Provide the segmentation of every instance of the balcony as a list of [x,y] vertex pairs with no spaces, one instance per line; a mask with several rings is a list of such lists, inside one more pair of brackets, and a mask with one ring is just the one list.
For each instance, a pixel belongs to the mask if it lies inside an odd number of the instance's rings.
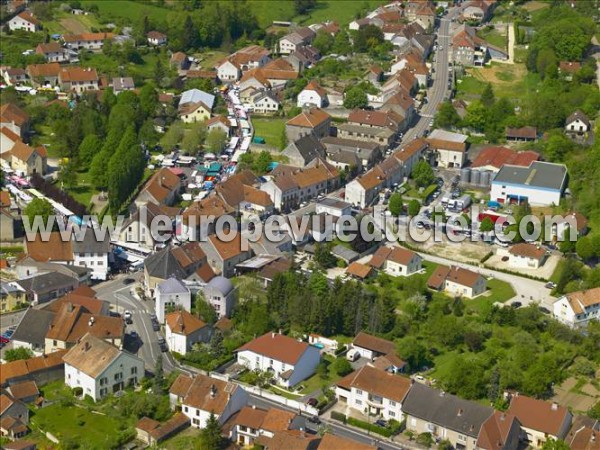
[[382,408],[383,406],[383,400],[381,397],[373,396],[369,395],[366,401],[369,406],[377,408]]

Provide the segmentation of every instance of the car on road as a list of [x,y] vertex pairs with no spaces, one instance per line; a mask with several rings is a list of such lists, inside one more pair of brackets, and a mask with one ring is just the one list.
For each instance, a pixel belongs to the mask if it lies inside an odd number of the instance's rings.
[[167,352],[168,350],[168,348],[165,340],[163,337],[159,337],[157,341],[161,351],[163,352]]
[[131,337],[134,341],[137,341],[139,337],[138,333],[134,330],[133,330],[129,333]]
[[315,415],[316,416],[312,416],[307,419],[310,423],[319,424],[321,423],[321,421],[319,417]]
[[550,315],[551,313],[551,311],[547,308],[543,306],[539,306],[538,309],[538,310],[544,314]]
[[152,325],[153,331],[160,331],[160,325],[159,323],[156,319],[151,321]]
[[556,283],[552,282],[549,282],[545,284],[545,287],[548,289],[554,289],[556,287]]
[[126,323],[127,324],[132,324],[133,322],[132,318],[132,314],[130,311],[126,310],[123,316]]
[[522,305],[523,304],[519,301],[515,301],[511,303],[510,306],[516,309],[521,307]]
[[127,285],[135,283],[135,279],[131,278],[125,278],[123,281],[124,284]]
[[308,405],[314,407],[316,407],[318,404],[318,400],[315,398],[310,398],[307,402]]
[[0,343],[4,344],[8,344],[6,343],[10,342],[10,339],[3,336],[0,336]]

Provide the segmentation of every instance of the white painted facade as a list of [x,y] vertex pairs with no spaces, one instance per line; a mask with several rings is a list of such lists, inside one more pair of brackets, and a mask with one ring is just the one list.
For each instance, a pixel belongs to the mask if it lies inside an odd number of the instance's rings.
[[543,259],[539,259],[531,257],[524,256],[511,254],[509,257],[509,266],[513,268],[530,269],[538,269],[542,265]]
[[445,292],[452,295],[460,296],[468,298],[473,298],[485,292],[486,288],[486,283],[484,277],[480,277],[474,286],[466,286],[451,280],[446,279],[444,289]]
[[[248,393],[240,386],[237,387],[229,399],[225,408],[220,414],[214,413],[220,425],[221,425],[234,414],[244,407],[248,402],[249,398]],[[207,422],[211,414],[211,411],[205,411],[183,403],[181,408],[183,413],[190,418],[192,427],[201,429],[205,428]],[[171,404],[173,404],[174,398],[176,402],[176,397],[172,394],[170,394]]]
[[226,60],[220,64],[217,68],[217,75],[220,80],[225,81],[237,81],[241,76],[241,72],[239,68],[228,60]]
[[386,420],[394,419],[400,422],[402,419],[402,403],[370,393],[352,386],[349,391],[336,385],[335,393],[338,400],[345,401],[349,408],[363,413],[371,407],[371,411],[377,410],[382,417]]
[[416,253],[407,265],[394,261],[388,259],[384,264],[384,269],[387,274],[394,276],[407,276],[417,272],[422,269],[422,258]]
[[321,96],[317,91],[310,89],[303,89],[299,94],[297,98],[297,106],[300,107],[311,106],[315,106],[320,108],[324,106],[325,102],[326,96]]
[[90,277],[96,280],[106,280],[108,277],[109,268],[108,259],[108,252],[94,252],[78,253],[74,252],[74,265],[80,266],[88,268],[92,271]]
[[169,293],[161,292],[160,285],[155,290],[155,312],[159,323],[164,323],[166,308],[178,308],[190,312],[192,304],[191,291],[186,288],[185,291]]
[[439,166],[447,168],[462,168],[466,161],[466,154],[464,151],[450,150],[446,149],[438,148],[436,152],[437,154],[437,161]]
[[490,199],[502,203],[508,202],[509,197],[525,199],[526,198],[529,204],[533,206],[541,206],[560,205],[562,190],[559,190],[547,188],[540,188],[532,186],[503,184],[501,182],[493,181],[491,187]]
[[574,310],[566,296],[563,296],[556,301],[553,306],[553,314],[555,318],[564,324],[574,328],[584,328],[592,320],[600,320],[600,295],[596,303],[585,308],[582,313],[577,314]]
[[587,125],[584,121],[578,118],[566,124],[565,129],[567,132],[571,132],[584,133],[590,130],[589,129]]
[[8,22],[8,26],[11,31],[19,30],[23,30],[29,32],[35,32],[38,28],[36,24],[25,19],[19,15],[17,15]]
[[191,350],[193,345],[196,343],[202,342],[207,343],[210,339],[210,327],[206,326],[186,335],[178,333],[172,331],[168,324],[166,326],[165,339],[168,345],[169,351],[178,353],[184,355]]
[[[249,350],[244,350],[237,353],[237,362],[251,370],[268,371],[272,371],[280,384],[286,387],[290,387],[295,385],[314,374],[317,367],[320,361],[320,352],[318,348],[308,344],[306,349],[295,364],[291,364],[275,360],[268,357]],[[281,379],[280,375],[289,370],[293,372],[291,376],[286,380]]]
[[128,386],[137,384],[140,379],[144,377],[144,362],[135,355],[121,351],[117,357],[109,364],[101,374],[94,378],[75,368],[67,363],[65,363],[65,384],[71,388],[82,387],[84,396],[88,395],[95,401],[103,398],[112,393],[123,389]]

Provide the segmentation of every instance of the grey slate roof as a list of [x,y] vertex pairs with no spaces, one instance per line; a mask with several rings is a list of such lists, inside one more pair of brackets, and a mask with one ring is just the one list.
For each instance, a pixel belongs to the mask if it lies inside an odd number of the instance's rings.
[[474,438],[478,436],[481,426],[493,413],[493,408],[481,405],[432,388],[420,383],[413,383],[402,405],[402,411],[406,414]]
[[50,273],[46,273],[23,279],[16,281],[23,289],[33,292],[48,292],[73,283],[73,278],[57,272]]
[[222,276],[215,276],[206,286],[219,291],[225,296],[229,294],[234,288],[234,286],[230,280]]
[[173,294],[186,293],[190,290],[179,280],[175,278],[170,278],[159,284],[158,284],[157,288],[161,294]]
[[134,84],[133,78],[129,77],[118,77],[112,79],[113,88],[115,91],[130,90],[134,89],[135,85]]
[[301,155],[301,156],[307,164],[318,157],[323,157],[325,154],[325,148],[321,142],[312,134],[309,134],[302,137],[296,141],[289,144],[284,151],[283,154],[287,156],[292,156],[297,153]]
[[332,248],[331,253],[337,257],[341,258],[348,262],[352,262],[356,260],[360,255],[356,252],[348,248],[341,245],[337,245]]
[[144,262],[145,268],[150,276],[167,280],[169,278],[173,277],[181,279],[186,278],[186,274],[177,260],[170,250],[172,249],[168,246],[164,248],[146,258]]
[[503,183],[507,184],[520,185],[557,190],[562,190],[567,173],[566,165],[556,164],[546,162],[534,161],[527,167],[508,165],[504,165],[496,175],[493,181],[494,184],[498,184]]
[[109,232],[105,233],[103,241],[99,241],[96,237],[95,230],[89,227],[85,229],[85,233],[84,237],[82,241],[78,241],[75,235],[72,245],[73,245],[73,253],[108,253],[110,248],[110,236]]
[[211,94],[205,92],[198,89],[192,89],[186,91],[182,93],[179,103],[179,107],[180,107],[188,103],[195,103],[202,102],[211,109],[213,108],[215,100],[215,96]]
[[26,311],[12,337],[13,341],[23,342],[36,345],[36,346],[43,347],[45,343],[45,337],[49,329],[51,323],[54,317],[54,313],[46,310],[36,309],[31,308]]

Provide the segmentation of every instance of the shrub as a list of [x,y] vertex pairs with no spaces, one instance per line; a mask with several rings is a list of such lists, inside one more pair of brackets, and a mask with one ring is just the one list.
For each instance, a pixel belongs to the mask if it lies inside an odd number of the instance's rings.
[[419,444],[429,448],[433,443],[433,439],[431,433],[425,432],[427,433],[422,433],[417,436],[416,442]]
[[336,411],[332,411],[331,414],[331,419],[342,422],[345,424],[346,422],[346,416],[343,414]]
[[83,388],[81,387],[74,387],[72,391],[74,396],[76,397],[80,397],[83,393]]
[[375,424],[373,424],[356,419],[350,417],[347,419],[347,423],[354,426],[367,430],[371,432],[379,434],[386,437],[390,437],[393,434],[391,430],[388,429]]

